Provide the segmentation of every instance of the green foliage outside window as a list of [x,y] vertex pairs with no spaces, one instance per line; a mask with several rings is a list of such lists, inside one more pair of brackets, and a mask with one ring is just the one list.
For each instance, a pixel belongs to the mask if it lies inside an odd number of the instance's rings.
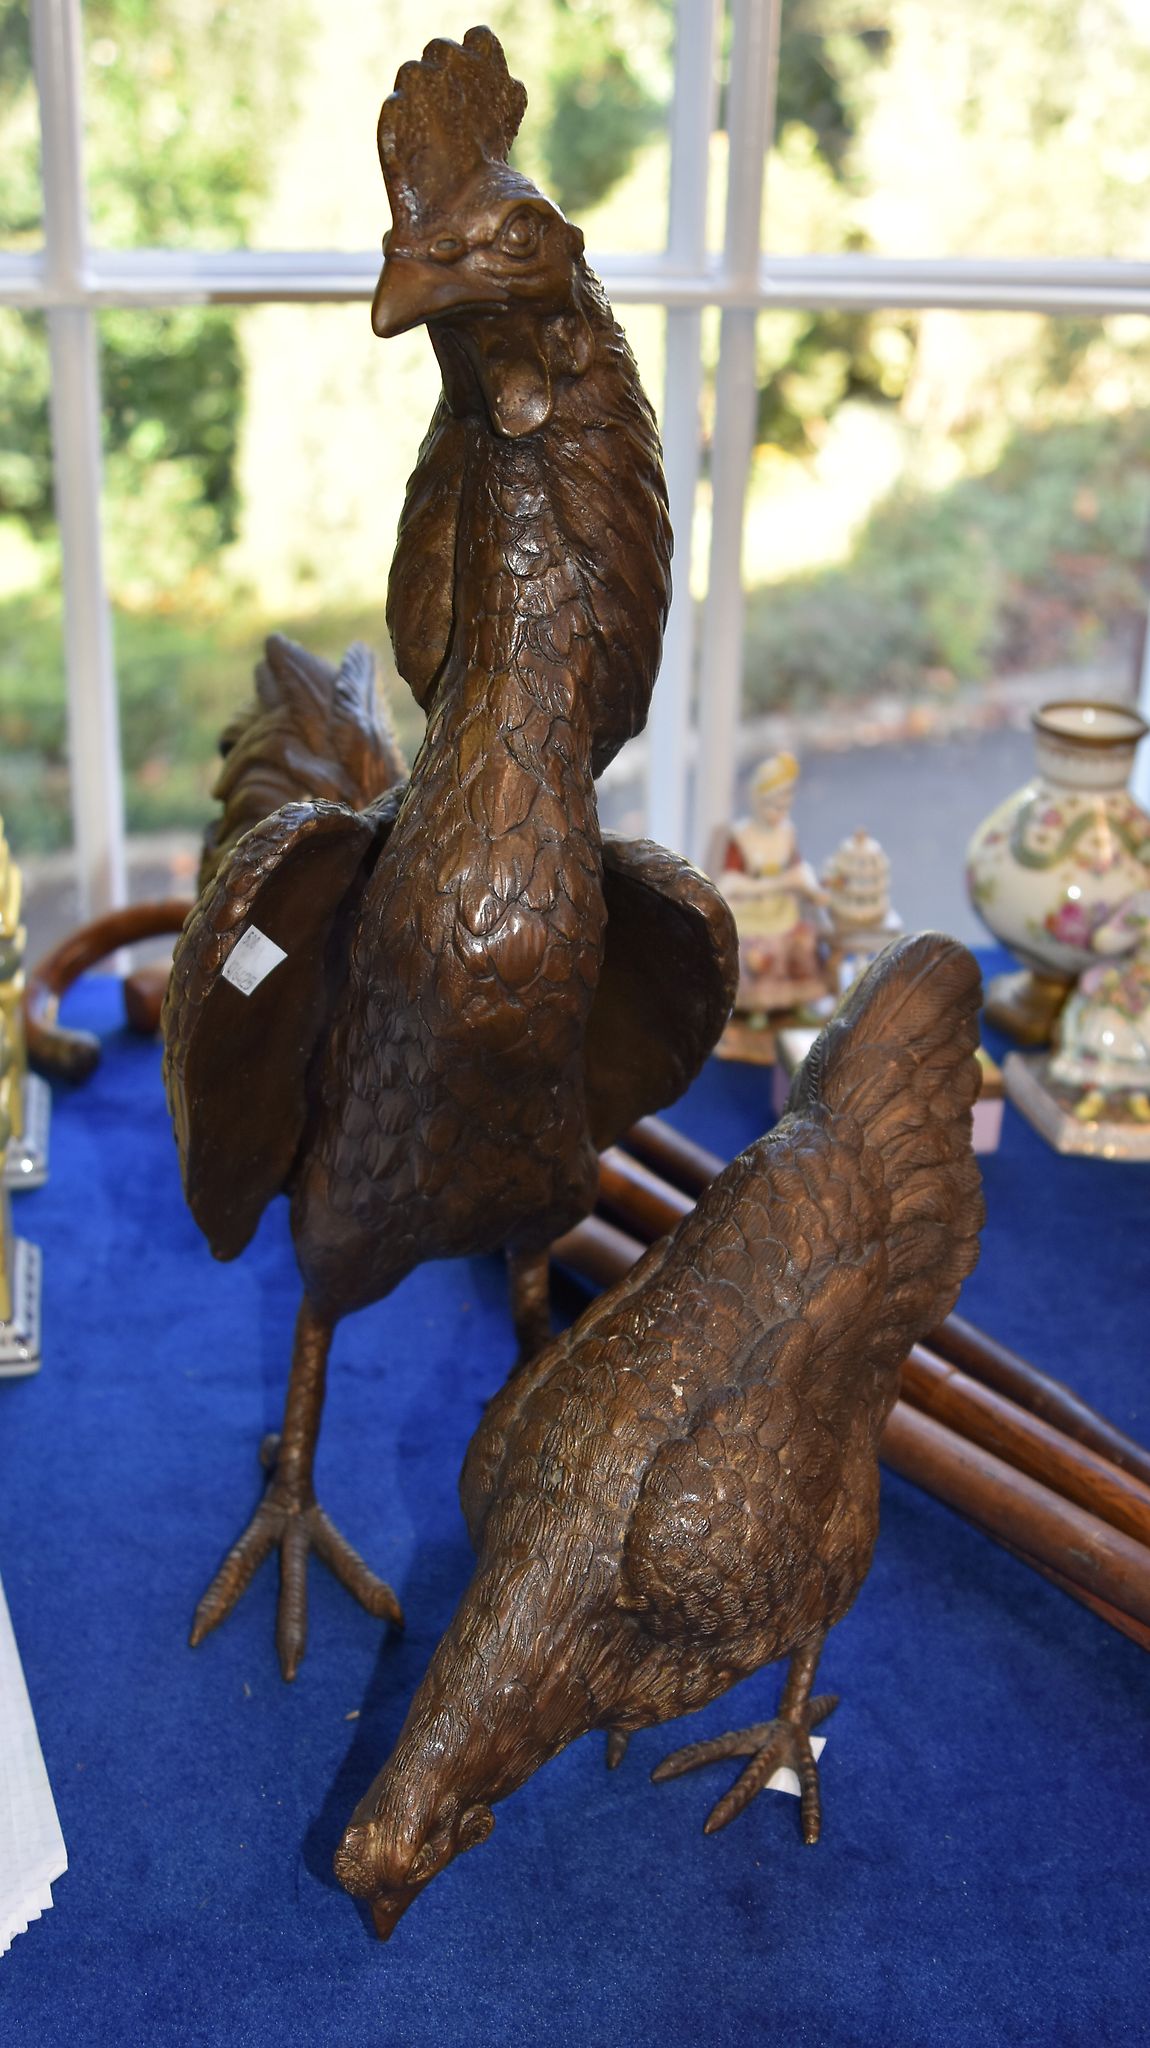
[[[1129,640],[1141,604],[1149,491],[1150,351],[1145,322],[818,310],[768,314],[760,324],[758,442],[750,514],[802,495],[835,513],[834,452],[853,417],[881,423],[887,460],[851,527],[813,535],[798,568],[766,543],[749,557],[748,700],[753,707],[949,687],[1002,669],[1074,661]],[[1147,256],[1149,39],[1128,0],[972,0],[947,11],[926,0],[784,0],[776,136],[766,188],[771,251]],[[249,454],[255,317],[193,308],[101,314],[108,523],[131,824],[199,823],[216,727],[245,689],[250,657],[266,625],[293,624],[333,655],[352,631],[380,642],[389,534],[380,528],[372,592],[333,595],[332,555],[299,572],[295,602],[261,600],[258,564],[242,547],[258,493],[276,493],[281,479]],[[94,237],[105,246],[227,248],[253,242],[312,88],[317,38],[332,26],[316,0],[289,0],[269,13],[208,0],[85,0],[87,174]],[[67,834],[67,781],[44,322],[0,314],[0,804],[22,846],[58,843]],[[517,40],[529,50],[533,112],[522,161],[576,218],[595,214],[609,243],[615,206],[650,206],[670,91],[674,0],[550,0],[546,8],[495,0],[513,66]],[[25,0],[0,0],[0,249],[34,249],[42,236],[37,131]],[[324,431],[286,408],[279,447],[297,490],[308,477],[307,437]],[[378,0],[403,48],[409,54],[410,0]],[[349,411],[357,395],[334,363],[322,403]],[[322,177],[342,178],[341,137],[333,137]]]

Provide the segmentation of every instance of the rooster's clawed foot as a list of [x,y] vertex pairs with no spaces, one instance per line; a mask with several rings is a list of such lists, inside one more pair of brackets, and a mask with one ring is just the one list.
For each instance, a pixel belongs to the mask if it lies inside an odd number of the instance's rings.
[[653,1769],[652,1778],[658,1783],[703,1766],[739,1755],[752,1759],[735,1783],[713,1809],[704,1825],[704,1833],[714,1833],[740,1814],[782,1765],[792,1768],[799,1780],[803,1841],[812,1845],[818,1840],[821,1815],[817,1764],[810,1745],[810,1730],[831,1713],[838,1702],[836,1695],[828,1694],[811,1699],[798,1712],[678,1749]]
[[[305,1653],[307,1634],[307,1557],[313,1549],[340,1582],[373,1615],[402,1626],[402,1608],[392,1589],[376,1576],[336,1528],[309,1490],[294,1489],[274,1471],[267,1492],[242,1535],[234,1544],[197,1606],[189,1640],[194,1647],[231,1612],[264,1560],[278,1547],[280,1558],[280,1589],[277,1612],[276,1643],[282,1676],[293,1680]],[[270,1437],[261,1448],[261,1462],[274,1469],[278,1438]]]

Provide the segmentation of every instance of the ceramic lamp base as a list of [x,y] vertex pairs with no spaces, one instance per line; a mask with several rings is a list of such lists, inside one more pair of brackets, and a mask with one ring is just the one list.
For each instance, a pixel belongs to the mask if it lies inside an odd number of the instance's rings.
[[8,1321],[0,1321],[0,1379],[29,1375],[39,1370],[41,1362],[40,1333],[41,1255],[38,1247],[22,1239],[11,1241],[11,1264],[10,1281],[13,1313]]
[[1150,1123],[1132,1115],[1124,1116],[1117,1101],[1106,1102],[1098,1117],[1081,1115],[1083,1100],[1051,1084],[1048,1078],[1049,1059],[1046,1055],[1031,1056],[1009,1053],[1003,1067],[1007,1096],[1057,1152],[1120,1161],[1150,1161]]
[[1037,1048],[1048,1045],[1051,1041],[1058,1018],[1073,988],[1073,982],[1039,974],[1028,968],[994,977],[988,984],[984,1008],[988,1022],[1021,1045]]

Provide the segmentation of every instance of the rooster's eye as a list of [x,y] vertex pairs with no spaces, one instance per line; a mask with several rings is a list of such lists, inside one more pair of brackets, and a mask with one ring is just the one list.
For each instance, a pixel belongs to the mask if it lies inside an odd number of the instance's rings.
[[522,210],[512,215],[504,226],[500,238],[500,246],[504,253],[521,258],[533,254],[539,238],[539,224],[534,214],[528,210]]

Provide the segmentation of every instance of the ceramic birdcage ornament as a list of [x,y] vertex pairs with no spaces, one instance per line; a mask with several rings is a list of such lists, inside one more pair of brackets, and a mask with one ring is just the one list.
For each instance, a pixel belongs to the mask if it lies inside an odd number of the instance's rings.
[[832,942],[839,958],[841,984],[848,987],[876,955],[902,931],[902,922],[892,907],[890,895],[890,860],[879,842],[862,827],[847,837],[825,863],[820,874],[832,929]]

